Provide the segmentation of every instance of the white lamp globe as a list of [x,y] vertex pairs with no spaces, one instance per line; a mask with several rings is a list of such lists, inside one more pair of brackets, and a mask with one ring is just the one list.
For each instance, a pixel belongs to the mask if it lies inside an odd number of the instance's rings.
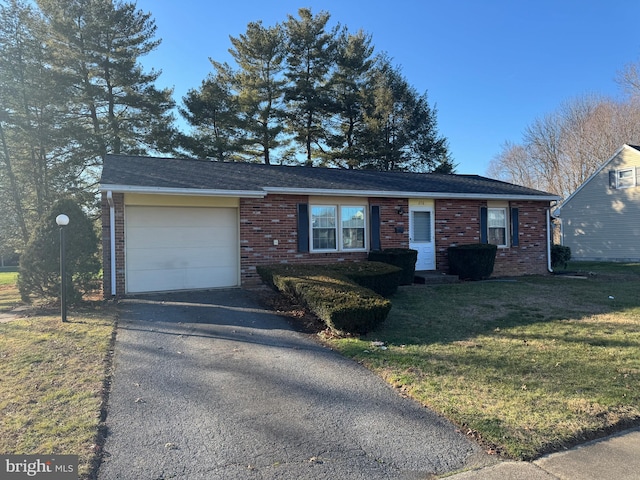
[[56,217],[56,221],[57,225],[61,226],[65,226],[69,224],[69,218],[68,216],[64,214],[61,214]]

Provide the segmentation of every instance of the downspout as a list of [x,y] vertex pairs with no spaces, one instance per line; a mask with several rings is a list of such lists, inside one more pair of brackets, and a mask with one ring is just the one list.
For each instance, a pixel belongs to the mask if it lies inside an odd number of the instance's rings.
[[111,295],[114,296],[116,295],[116,257],[115,259],[116,252],[115,241],[116,237],[115,232],[115,210],[113,198],[112,191],[107,191],[107,199],[109,204],[110,210],[110,245],[111,285]]
[[[551,220],[551,208],[556,205],[550,205],[546,212],[546,216],[547,238],[547,268],[549,273],[553,273],[553,269],[551,263],[551,247],[552,243]],[[557,206],[557,201],[556,204]]]

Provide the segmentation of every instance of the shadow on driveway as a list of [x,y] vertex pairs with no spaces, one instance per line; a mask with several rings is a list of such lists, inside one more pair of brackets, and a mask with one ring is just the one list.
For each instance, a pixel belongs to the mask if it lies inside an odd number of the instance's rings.
[[115,369],[106,422],[108,433],[99,479],[267,479],[271,478],[294,479],[415,479],[494,462],[476,444],[470,441],[445,419],[401,396],[374,374],[292,329],[285,319],[260,306],[253,292],[241,290],[221,290],[148,296],[121,300],[114,363]]

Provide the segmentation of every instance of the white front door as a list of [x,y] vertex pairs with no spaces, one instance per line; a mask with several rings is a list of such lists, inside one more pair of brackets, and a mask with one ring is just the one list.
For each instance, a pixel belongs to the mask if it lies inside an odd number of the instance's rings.
[[409,221],[410,235],[410,241],[409,246],[418,252],[417,256],[416,267],[416,271],[435,270],[435,253],[433,208],[428,206],[412,206],[409,211],[410,217]]

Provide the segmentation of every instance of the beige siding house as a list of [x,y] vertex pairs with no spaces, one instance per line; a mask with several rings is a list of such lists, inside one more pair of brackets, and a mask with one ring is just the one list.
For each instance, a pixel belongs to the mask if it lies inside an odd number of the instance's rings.
[[572,258],[576,260],[631,261],[640,261],[640,146],[624,145],[572,194],[553,215],[561,219],[562,231],[562,244],[571,248]]

